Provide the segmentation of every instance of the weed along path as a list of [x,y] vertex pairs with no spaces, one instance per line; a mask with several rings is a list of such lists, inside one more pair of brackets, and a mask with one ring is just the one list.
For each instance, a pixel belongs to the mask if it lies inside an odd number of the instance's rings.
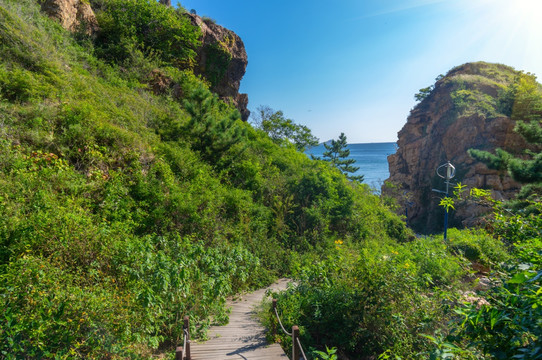
[[230,301],[231,311],[228,324],[224,326],[215,326],[210,328],[209,335],[209,340],[204,342],[191,342],[191,359],[196,360],[230,360],[234,359],[247,360],[261,360],[288,359],[279,344],[268,345],[265,336],[265,330],[256,318],[254,309],[256,305],[260,303],[264,296],[267,289],[280,290],[286,289],[288,281],[287,279],[282,279],[265,289],[261,289],[251,293],[245,294],[233,301]]

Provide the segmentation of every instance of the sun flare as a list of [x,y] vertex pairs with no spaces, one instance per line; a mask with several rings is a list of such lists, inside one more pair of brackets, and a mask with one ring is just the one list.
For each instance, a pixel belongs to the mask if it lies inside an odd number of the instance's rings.
[[539,17],[542,12],[542,1],[536,0],[481,0],[475,1],[465,0],[455,3],[456,9],[461,8],[463,15],[469,19],[456,34],[456,39],[460,39],[465,50],[475,54],[478,53],[480,57],[474,60],[496,61],[506,63],[512,63],[512,57],[523,59],[517,64],[527,71],[533,68],[538,68],[538,64],[542,63],[542,22]]

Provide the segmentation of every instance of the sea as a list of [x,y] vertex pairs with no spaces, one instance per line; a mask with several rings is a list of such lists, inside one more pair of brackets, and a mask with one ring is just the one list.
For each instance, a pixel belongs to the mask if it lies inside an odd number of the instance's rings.
[[[382,184],[389,176],[389,169],[387,160],[387,156],[396,152],[397,146],[395,142],[387,142],[383,143],[366,143],[348,144],[347,146],[350,151],[349,157],[356,160],[355,166],[360,168],[354,175],[364,175],[364,182],[370,186],[379,193]],[[323,159],[323,153],[326,151],[323,143],[307,150],[306,153]]]

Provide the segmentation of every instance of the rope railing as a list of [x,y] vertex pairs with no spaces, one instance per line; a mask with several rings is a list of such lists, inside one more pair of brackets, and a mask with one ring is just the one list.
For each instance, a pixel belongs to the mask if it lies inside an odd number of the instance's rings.
[[276,306],[276,299],[273,299],[273,306],[274,312],[277,318],[279,324],[283,332],[288,336],[292,336],[292,333],[288,332],[283,325],[278,314]]
[[[295,325],[292,328],[292,332],[288,332],[283,325],[277,310],[277,300],[273,298],[273,310],[276,317],[280,326],[282,331],[288,336],[292,337],[292,360],[308,360],[305,354],[299,338],[299,327]],[[176,349],[175,360],[191,360],[190,343],[189,321],[189,317],[185,316],[183,320],[183,346],[178,346]]]
[[300,341],[299,338],[296,338],[297,342],[298,345],[302,355],[303,359],[305,359],[306,360],[307,358],[305,354]]
[[307,358],[302,347],[299,337],[299,327],[295,325],[292,328],[292,333],[288,332],[284,327],[278,314],[277,307],[277,299],[272,299],[273,306],[273,310],[283,332],[288,336],[292,336],[292,360],[301,360],[299,359],[307,360]]
[[177,347],[176,349],[175,360],[191,360],[190,345],[189,319],[189,317],[185,316],[183,320],[183,339],[184,337],[183,346],[181,347]]

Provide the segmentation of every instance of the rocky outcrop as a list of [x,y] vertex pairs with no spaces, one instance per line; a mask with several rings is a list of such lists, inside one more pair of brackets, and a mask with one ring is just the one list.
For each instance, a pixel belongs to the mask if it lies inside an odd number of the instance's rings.
[[194,70],[195,73],[204,77],[210,82],[212,91],[219,95],[220,98],[234,104],[240,112],[244,121],[248,119],[250,112],[247,108],[248,102],[248,94],[239,94],[240,83],[245,73],[248,62],[245,47],[240,37],[232,31],[216,24],[212,20],[203,18],[195,14],[187,14],[190,18],[193,24],[198,26],[202,30],[201,45],[197,52],[196,66]]
[[[216,24],[212,20],[204,18],[192,13],[186,13],[193,25],[198,26],[201,30],[201,45],[196,51],[197,55],[194,70],[194,74],[203,76],[211,84],[211,90],[223,100],[231,103],[240,111],[242,119],[246,121],[251,113],[248,109],[248,95],[239,93],[240,83],[245,73],[248,62],[245,47],[240,37],[232,31]],[[96,17],[89,3],[83,0],[43,0],[41,9],[49,16],[58,20],[65,29],[74,32],[81,31],[90,35],[96,33],[99,29]],[[153,73],[149,75],[152,89],[155,93],[160,93],[167,87],[176,85],[168,83],[172,80],[165,80],[161,74]],[[160,0],[161,3],[167,6],[171,5],[171,0]]]
[[[491,189],[496,199],[509,199],[517,192],[520,186],[505,174],[488,169],[486,165],[473,159],[468,155],[467,150],[473,148],[491,151],[498,147],[516,153],[525,148],[526,144],[523,139],[513,131],[514,121],[498,111],[499,96],[504,89],[513,82],[517,72],[512,68],[502,65],[482,63],[469,63],[453,69],[444,77],[440,78],[429,93],[411,112],[406,123],[398,134],[398,148],[397,153],[388,157],[390,177],[387,181],[399,186],[409,194],[409,203],[405,205],[408,215],[407,221],[417,232],[428,233],[442,230],[443,216],[443,209],[438,206],[440,195],[431,189],[444,189],[444,181],[436,175],[435,169],[448,160],[458,169],[452,183],[460,182],[471,187]],[[456,209],[451,215],[450,226],[472,225],[478,215],[488,209],[472,203],[466,203]]]
[[98,29],[98,25],[95,14],[90,5],[87,1],[79,0],[44,0],[41,5],[42,11],[46,13],[49,17],[53,18],[59,21],[63,28],[73,32],[80,31],[89,35],[94,34]]
[[184,96],[183,92],[180,85],[174,81],[160,69],[155,69],[151,71],[146,80],[150,90],[156,95],[163,95],[169,93],[174,99],[179,100]]

